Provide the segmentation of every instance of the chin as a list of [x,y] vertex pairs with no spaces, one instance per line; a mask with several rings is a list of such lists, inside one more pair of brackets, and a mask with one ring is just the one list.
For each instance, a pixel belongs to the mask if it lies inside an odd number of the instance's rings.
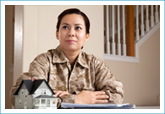
[[62,48],[68,51],[76,51],[81,50],[81,47],[78,47],[74,45],[65,45],[61,46],[64,47]]
[[71,51],[77,51],[81,49],[77,48],[69,47],[67,48],[66,49],[66,50]]

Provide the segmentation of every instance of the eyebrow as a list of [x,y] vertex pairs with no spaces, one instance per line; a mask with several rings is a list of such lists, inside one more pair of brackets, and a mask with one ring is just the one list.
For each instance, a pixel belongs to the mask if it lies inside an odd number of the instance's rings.
[[68,25],[70,24],[65,23],[62,23],[62,25]]
[[[67,23],[62,23],[62,25],[70,25]],[[79,24],[73,24],[77,26],[77,25],[81,25],[82,27],[82,24],[77,23]]]

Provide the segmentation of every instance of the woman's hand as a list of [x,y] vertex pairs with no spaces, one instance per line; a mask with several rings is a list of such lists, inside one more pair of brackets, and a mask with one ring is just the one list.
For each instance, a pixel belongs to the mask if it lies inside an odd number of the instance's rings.
[[[62,97],[63,95],[70,94],[66,91],[62,91],[58,90],[59,91],[54,91],[56,97]],[[31,77],[31,80],[34,81],[35,80],[34,77]]]
[[109,96],[107,95],[106,94],[104,91],[93,91],[95,92],[89,91],[81,91],[80,93],[76,95],[75,99],[75,103],[78,104],[89,104],[104,103],[108,103]]
[[54,91],[56,97],[62,97],[63,95],[70,94],[66,91],[62,91],[58,90],[59,91]]

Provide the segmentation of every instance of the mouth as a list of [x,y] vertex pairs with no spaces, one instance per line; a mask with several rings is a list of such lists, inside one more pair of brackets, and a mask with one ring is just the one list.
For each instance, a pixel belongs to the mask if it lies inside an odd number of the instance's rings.
[[77,41],[73,40],[66,40],[67,43],[75,43]]

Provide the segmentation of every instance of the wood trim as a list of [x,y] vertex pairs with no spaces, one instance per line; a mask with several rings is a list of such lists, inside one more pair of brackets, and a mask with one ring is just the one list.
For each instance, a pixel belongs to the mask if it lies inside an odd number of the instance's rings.
[[127,56],[135,56],[135,27],[134,12],[134,5],[127,5],[126,8],[126,24],[127,22],[126,27],[126,37],[127,51]]
[[22,72],[23,55],[22,48],[23,50],[23,6],[21,5],[16,5],[15,8],[15,15],[14,30],[14,70],[13,85],[14,83],[15,85],[16,81],[21,74]]

